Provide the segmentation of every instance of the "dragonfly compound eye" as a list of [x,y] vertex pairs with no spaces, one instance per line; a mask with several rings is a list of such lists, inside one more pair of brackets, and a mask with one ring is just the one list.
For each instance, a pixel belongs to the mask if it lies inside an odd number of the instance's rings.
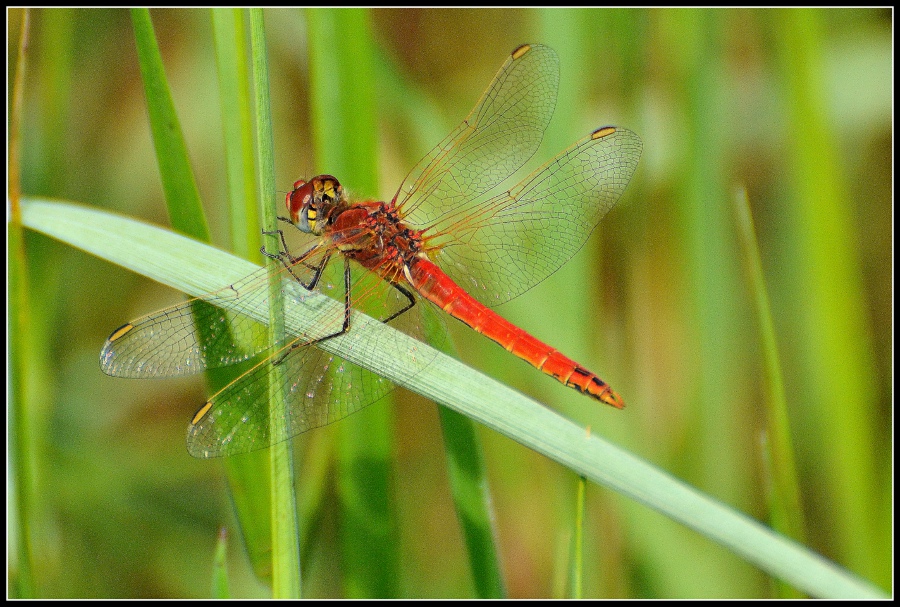
[[296,182],[294,188],[286,197],[286,204],[291,222],[305,232],[312,232],[307,222],[308,210],[313,202],[313,188],[311,183],[300,180]]

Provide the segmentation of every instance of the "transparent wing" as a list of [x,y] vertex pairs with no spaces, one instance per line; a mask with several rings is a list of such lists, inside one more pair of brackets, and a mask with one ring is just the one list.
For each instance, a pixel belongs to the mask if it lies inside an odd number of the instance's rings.
[[[277,356],[260,363],[211,398],[189,426],[187,437],[188,451],[195,457],[207,458],[243,453],[267,447],[313,428],[323,426],[340,419],[379,399],[394,388],[394,383],[337,356],[315,347],[305,347],[289,353],[280,364],[273,364]],[[285,403],[280,423],[272,424],[270,420],[270,383],[280,391]]]
[[412,169],[398,189],[393,202],[402,209],[405,220],[414,226],[427,225],[439,219],[444,213],[455,211],[500,183],[521,167],[537,150],[555,108],[559,77],[558,59],[554,50],[535,44],[518,47],[507,59],[478,103],[466,119]]
[[[114,331],[101,349],[100,368],[109,375],[132,378],[149,378],[182,376],[200,372],[206,369],[230,365],[245,361],[267,349],[268,299],[268,269],[261,269],[224,288],[144,316]],[[287,302],[302,309],[308,306],[309,294],[285,268],[282,293]],[[322,337],[335,321],[319,318],[320,310],[310,310],[305,313],[314,320],[302,333],[291,336],[304,341],[313,341]],[[308,281],[313,270],[302,263],[296,263],[291,270],[301,279]],[[316,267],[324,250],[320,250],[303,260],[312,267]]]
[[631,131],[605,126],[577,142],[507,192],[487,199],[478,199],[463,209],[443,215],[426,229],[432,235],[427,244],[439,248],[436,258],[442,269],[454,280],[486,305],[493,306],[506,302],[541,282],[566,262],[582,247],[593,230],[621,196],[634,172],[642,151],[641,139]]

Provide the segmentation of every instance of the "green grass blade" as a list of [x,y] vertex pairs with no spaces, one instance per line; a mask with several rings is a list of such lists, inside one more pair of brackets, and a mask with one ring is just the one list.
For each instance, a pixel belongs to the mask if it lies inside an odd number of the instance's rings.
[[[354,190],[361,196],[373,196],[378,194],[376,100],[373,67],[374,44],[367,10],[327,9],[312,9],[305,12],[309,33],[310,103],[312,114],[313,144],[318,172],[353,179]],[[343,40],[339,50],[326,36],[319,35],[325,31],[341,31]]]
[[[755,230],[746,192],[742,188],[735,198],[735,210],[740,244],[758,321],[766,371],[765,388],[766,431],[765,454],[767,462],[769,494],[768,499],[771,523],[775,529],[796,540],[803,542],[805,538],[802,504],[798,482],[780,359],[770,304],[757,243]],[[781,588],[782,598],[798,598],[796,594]]]
[[227,553],[228,541],[227,528],[223,527],[220,530],[214,554],[212,582],[210,596],[219,599],[223,599],[232,598],[229,586],[227,567]]
[[[285,441],[272,447],[269,451],[271,466],[271,477],[273,594],[274,598],[299,598],[301,593],[299,535],[294,487],[292,441]],[[251,43],[255,109],[257,121],[257,146],[259,173],[259,198],[264,201],[275,201],[274,161],[266,41],[262,9],[250,9]],[[281,300],[279,261],[269,259],[269,296],[274,305],[270,307],[270,345],[274,348],[283,341],[285,332],[284,319],[279,312],[283,307]],[[270,424],[284,423],[286,405],[277,376],[283,369],[277,368],[271,375]],[[273,204],[264,204],[264,223],[268,233],[277,229],[276,213]],[[270,233],[267,244],[269,250],[277,251],[281,248],[276,236]]]
[[9,371],[11,410],[9,441],[14,511],[13,519],[16,574],[10,576],[13,597],[26,598],[37,597],[34,576],[32,540],[32,518],[34,514],[35,495],[33,462],[35,455],[31,429],[31,416],[33,396],[30,386],[33,366],[31,362],[32,353],[27,336],[32,334],[31,293],[29,283],[26,248],[21,215],[21,137],[22,115],[29,32],[29,13],[27,9],[22,12],[11,107],[9,163],[9,189],[11,220],[8,226],[9,300],[15,312],[9,320],[11,358]]
[[[174,229],[208,242],[210,236],[181,129],[168,86],[149,13],[146,9],[133,9],[132,17],[154,144],[170,218]],[[272,570],[271,529],[269,523],[269,467],[265,454],[251,454],[245,457],[229,459],[224,465],[229,479],[229,485],[251,561],[258,576],[267,580]],[[212,394],[236,378],[234,369],[215,369],[206,372]],[[240,248],[247,250],[258,242],[258,236],[251,235],[251,242]]]
[[[212,9],[212,17],[224,134],[232,249],[240,256],[249,259],[261,258],[258,249],[261,231],[256,184],[256,164],[251,106],[246,24],[244,11],[237,9]],[[229,458],[224,465],[229,481],[228,485],[247,552],[257,577],[271,584],[273,565],[271,505],[271,466],[267,453],[254,453],[241,458]],[[209,373],[216,389],[224,387],[240,373],[219,369]]]
[[180,124],[166,79],[159,49],[148,9],[132,9],[131,13],[137,46],[139,62],[159,169],[171,222],[174,229],[208,242],[211,237],[190,163]]
[[830,41],[825,31],[822,12],[801,9],[767,12],[775,45],[776,73],[786,106],[785,168],[788,194],[785,243],[791,248],[781,252],[785,290],[794,303],[792,329],[797,332],[791,344],[802,370],[796,392],[799,409],[806,417],[799,421],[821,437],[813,455],[823,477],[823,505],[834,521],[835,551],[849,567],[888,586],[891,582],[892,543],[882,518],[870,515],[881,510],[878,478],[883,474],[876,424],[881,423],[875,404],[878,400],[875,378],[874,346],[867,302],[863,297],[862,263],[854,236],[861,233],[855,225],[861,203],[848,196],[844,175],[852,152],[843,157],[848,145],[836,132],[826,106],[825,53]]
[[438,407],[447,461],[448,477],[454,505],[464,536],[476,594],[480,598],[506,598],[506,590],[497,549],[496,534],[482,446],[474,424],[470,419],[449,408]]
[[[883,591],[745,515],[697,491],[655,467],[591,433],[531,399],[438,352],[434,361],[422,370],[389,368],[382,356],[372,358],[352,347],[356,336],[372,331],[394,331],[382,323],[357,316],[353,333],[325,342],[322,347],[360,364],[424,396],[453,409],[573,470],[594,482],[602,484],[685,525],[770,573],[819,598],[885,598]],[[259,266],[203,244],[162,229],[94,209],[36,199],[23,202],[23,225],[193,295],[200,295],[240,279]],[[410,347],[402,334],[379,342],[396,344],[398,351]],[[324,296],[323,305],[341,305]]]
[[583,574],[584,556],[583,552],[586,487],[587,478],[580,476],[577,481],[575,499],[575,514],[572,529],[572,539],[570,555],[569,582],[569,591],[568,598],[578,599],[583,598]]
[[250,260],[259,258],[258,244],[261,226],[258,220],[258,199],[255,184],[254,136],[250,94],[250,83],[244,10],[230,9],[212,9],[212,18],[222,112],[222,125],[225,143],[225,155],[232,241],[232,250],[237,254]]

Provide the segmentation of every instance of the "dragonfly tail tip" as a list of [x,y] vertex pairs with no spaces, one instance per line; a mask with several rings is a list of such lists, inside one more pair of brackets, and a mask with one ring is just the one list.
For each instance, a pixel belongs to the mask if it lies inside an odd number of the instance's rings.
[[624,401],[620,395],[607,384],[605,384],[602,390],[597,393],[592,393],[592,396],[604,403],[618,409],[624,409],[625,405]]

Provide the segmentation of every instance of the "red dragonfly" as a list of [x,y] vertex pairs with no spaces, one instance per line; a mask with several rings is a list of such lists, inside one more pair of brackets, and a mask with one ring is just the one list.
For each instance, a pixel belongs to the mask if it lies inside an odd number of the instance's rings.
[[[303,308],[305,321],[287,325],[285,341],[272,350],[264,340],[269,311],[269,286],[266,268],[215,292],[143,317],[114,331],[101,350],[101,367],[108,375],[145,378],[183,375],[247,360],[255,365],[219,392],[196,413],[188,429],[188,450],[196,458],[230,455],[267,447],[310,429],[334,422],[377,400],[393,388],[391,382],[352,362],[352,349],[396,358],[398,349],[382,333],[357,331],[340,355],[332,352],[360,318],[352,307],[420,338],[434,317],[422,297],[558,381],[612,407],[623,408],[623,399],[596,375],[489,309],[521,294],[548,277],[575,254],[625,190],[641,155],[642,141],[632,131],[610,126],[595,130],[511,188],[493,196],[490,192],[524,165],[537,150],[555,107],[559,75],[557,53],[542,45],[522,45],[512,52],[470,115],[411,170],[390,202],[353,202],[335,177],[326,174],[296,182],[286,198],[290,236],[279,230],[281,251],[264,254],[282,263],[281,294],[285,308]],[[280,423],[270,424],[270,384],[281,386],[285,404]],[[431,360],[415,347],[403,351],[404,369],[419,369]],[[344,307],[321,306],[319,293],[333,293]],[[287,241],[298,233],[307,241],[295,256]]]

